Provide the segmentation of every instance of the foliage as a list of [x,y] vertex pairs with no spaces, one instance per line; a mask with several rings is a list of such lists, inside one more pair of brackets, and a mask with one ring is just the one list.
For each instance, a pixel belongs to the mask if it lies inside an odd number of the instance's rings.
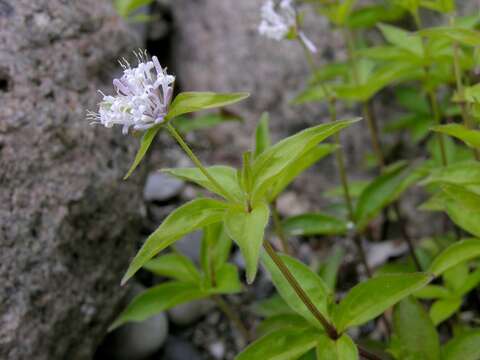
[[[239,292],[242,288],[237,268],[228,262],[232,244],[237,245],[245,261],[246,281],[249,285],[255,281],[261,263],[269,274],[277,294],[255,305],[256,313],[264,319],[256,331],[260,337],[238,354],[237,359],[342,359],[374,358],[372,346],[365,347],[363,339],[353,335],[352,329],[374,323],[380,316],[387,325],[378,354],[384,359],[387,353],[395,359],[479,359],[480,330],[457,315],[468,302],[468,296],[480,283],[480,195],[480,132],[477,127],[480,116],[480,84],[474,84],[473,70],[478,66],[478,49],[480,45],[479,16],[455,17],[455,2],[451,0],[399,0],[362,5],[353,0],[304,0],[305,6],[328,19],[332,27],[345,35],[348,59],[318,67],[313,63],[309,80],[290,105],[326,102],[332,121],[311,127],[273,143],[268,124],[275,120],[264,112],[255,130],[252,148],[244,152],[240,168],[223,165],[204,166],[175,129],[185,132],[207,128],[228,120],[239,120],[232,113],[221,112],[190,119],[185,114],[231,105],[247,98],[247,93],[182,92],[173,99],[164,122],[144,132],[136,157],[125,178],[132,175],[148,151],[159,132],[165,129],[174,137],[196,167],[163,169],[165,173],[192,183],[206,190],[212,196],[193,200],[173,211],[147,239],[131,263],[121,282],[126,282],[142,268],[168,280],[141,293],[119,316],[112,329],[130,321],[140,321],[178,304],[198,299]],[[382,217],[388,224],[395,221],[410,253],[398,261],[387,264],[375,274],[340,292],[337,288],[341,266],[349,251],[338,245],[318,269],[295,258],[292,253],[277,254],[269,242],[271,228],[288,252],[288,236],[309,237],[314,241],[340,237],[354,244],[366,274],[371,275],[362,240],[366,236],[372,238]],[[336,156],[341,186],[319,191],[337,205],[279,220],[275,201],[297,177],[331,153]],[[442,212],[450,221],[444,221],[443,232],[421,242],[410,239],[400,204],[405,194],[415,186],[430,197],[417,210]],[[370,168],[368,180],[350,181],[338,133],[351,126],[368,128],[376,161]],[[185,235],[203,229],[201,265],[197,265],[174,249],[174,244]],[[371,105],[383,91],[392,94],[400,112],[388,111],[379,130]],[[415,154],[407,159],[384,149],[382,129],[400,143],[406,130],[409,135],[407,145]],[[363,119],[336,120],[337,102],[361,106]],[[449,22],[437,27],[422,28],[422,11],[434,11]],[[125,17],[150,1],[123,1],[116,1],[118,12]],[[311,58],[301,37],[303,16],[299,14],[296,24],[285,40],[298,40]],[[410,18],[416,30],[400,28],[400,20]],[[362,37],[375,32],[383,39],[380,43],[373,37]],[[330,137],[334,137],[334,143],[321,143]],[[168,254],[159,254],[168,248],[173,249]],[[443,330],[447,321],[451,331]]]

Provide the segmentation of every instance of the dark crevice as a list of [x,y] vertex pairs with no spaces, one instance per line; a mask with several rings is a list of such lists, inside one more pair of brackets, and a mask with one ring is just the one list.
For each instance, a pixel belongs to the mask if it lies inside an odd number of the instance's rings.
[[11,81],[9,77],[3,72],[0,69],[0,92],[9,92],[11,89]]

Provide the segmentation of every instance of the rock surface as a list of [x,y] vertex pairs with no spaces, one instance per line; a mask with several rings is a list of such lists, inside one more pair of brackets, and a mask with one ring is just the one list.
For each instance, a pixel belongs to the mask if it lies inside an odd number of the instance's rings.
[[85,118],[85,109],[94,109],[98,98],[95,90],[111,83],[111,72],[116,69],[116,59],[128,53],[138,42],[130,35],[122,21],[114,14],[109,0],[86,0],[73,2],[61,0],[0,0],[0,212],[0,358],[7,360],[91,359],[94,350],[111,320],[124,291],[117,285],[134,251],[135,238],[133,228],[140,209],[141,189],[135,180],[121,181],[134,155],[137,140],[122,136],[119,129],[91,128]]
[[200,360],[203,358],[200,354],[191,343],[180,338],[173,337],[169,337],[166,342],[164,351],[161,357],[157,358],[159,360]]
[[192,325],[196,321],[206,314],[214,307],[214,303],[207,299],[200,299],[202,300],[197,300],[178,305],[168,310],[168,316],[172,323],[178,326],[185,326]]
[[165,201],[170,200],[180,194],[184,186],[184,182],[171,176],[164,174],[160,172],[156,171],[149,174],[147,178],[144,190],[143,196],[145,201],[157,201],[161,202]]
[[[165,313],[161,312],[140,322],[130,322],[109,333],[95,355],[95,359],[134,360],[141,360],[146,359],[153,355],[160,349],[167,339],[169,332],[169,326],[167,317]],[[133,282],[127,297],[129,303],[138,295],[145,291],[145,287],[138,283]]]

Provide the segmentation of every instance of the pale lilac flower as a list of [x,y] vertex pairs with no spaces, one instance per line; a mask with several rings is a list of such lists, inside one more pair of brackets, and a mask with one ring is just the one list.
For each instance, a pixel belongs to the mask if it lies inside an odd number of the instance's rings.
[[300,40],[311,53],[317,53],[317,48],[313,42],[309,39],[307,37],[303,31],[299,31],[298,35],[299,35]]
[[99,105],[99,113],[89,112],[87,116],[92,122],[92,124],[100,124],[109,128],[115,125],[123,125],[123,134],[127,134],[130,128],[137,130],[145,130],[157,124],[164,122],[173,93],[173,85],[176,77],[167,74],[166,69],[162,68],[157,57],[153,56],[149,61],[145,52],[140,52],[136,54],[138,61],[138,66],[132,69],[130,65],[125,59],[121,64],[124,69],[123,76],[119,79],[112,80],[116,94],[114,96],[102,94],[104,99]]
[[278,5],[272,0],[267,0],[261,8],[261,17],[262,19],[258,29],[260,34],[269,38],[279,41],[285,39],[291,30],[296,30],[299,39],[311,53],[316,53],[317,49],[311,40],[309,40],[303,31],[296,29],[297,27],[296,11],[292,0],[282,0]]
[[281,40],[285,38],[289,32],[296,24],[296,13],[291,0],[282,0],[280,4],[277,7],[273,0],[267,0],[261,8],[261,14],[262,20],[259,26],[258,30],[260,34],[275,40]]

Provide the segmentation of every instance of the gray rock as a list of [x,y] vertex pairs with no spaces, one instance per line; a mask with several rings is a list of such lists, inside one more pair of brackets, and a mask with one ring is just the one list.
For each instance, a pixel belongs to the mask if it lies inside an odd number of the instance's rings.
[[0,295],[0,358],[7,360],[38,359],[90,359],[99,340],[114,316],[114,311],[124,294],[118,283],[134,251],[138,210],[141,206],[141,188],[135,179],[141,178],[140,173],[130,181],[121,180],[134,156],[138,140],[122,136],[119,129],[92,128],[85,119],[85,109],[95,109],[99,97],[95,89],[111,85],[111,73],[116,67],[116,59],[127,54],[139,42],[130,36],[125,25],[113,12],[110,0],[88,0],[73,2],[61,0],[1,0],[0,5],[0,181],[0,276],[2,280]]
[[198,320],[205,315],[214,307],[214,303],[207,299],[202,299],[178,305],[168,310],[168,314],[170,321],[176,325],[183,326],[190,325]]
[[223,359],[225,354],[226,349],[225,347],[225,343],[221,341],[216,341],[210,344],[209,344],[208,348],[210,353],[214,359]]
[[114,360],[140,360],[145,359],[154,354],[162,347],[168,335],[168,322],[165,313],[161,313],[144,321],[136,323],[130,323],[123,326],[116,331],[113,341],[109,344],[111,351],[110,358]]
[[164,347],[164,351],[162,357],[158,360],[201,360],[202,358],[199,353],[191,343],[179,338],[173,337],[169,337]]
[[185,236],[174,244],[177,250],[194,261],[195,263],[200,264],[201,248],[202,231],[196,231]]
[[184,182],[178,179],[174,178],[170,176],[157,171],[149,174],[144,188],[144,192],[143,196],[146,201],[166,201],[171,199],[180,194],[184,186]]
[[[156,353],[162,346],[165,342],[168,335],[168,322],[166,314],[162,312],[141,322],[132,322],[124,325],[109,334],[102,345],[102,352],[97,354],[97,358],[106,358],[114,360],[142,360]],[[135,282],[128,295],[129,301],[146,289],[145,287]]]

